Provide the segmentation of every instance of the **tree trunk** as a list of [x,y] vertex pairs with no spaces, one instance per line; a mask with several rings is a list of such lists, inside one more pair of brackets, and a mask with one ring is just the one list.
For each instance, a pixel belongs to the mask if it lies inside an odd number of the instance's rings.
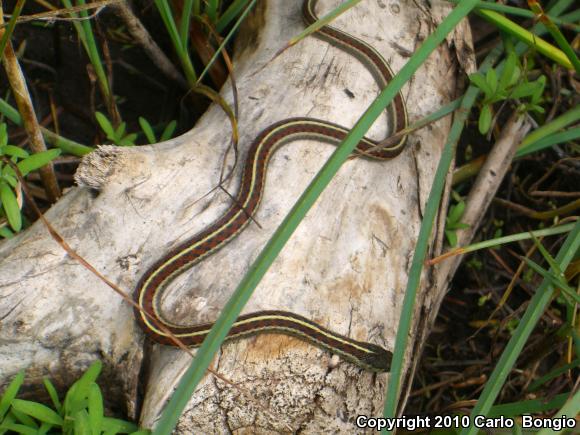
[[[271,309],[296,312],[348,337],[392,349],[409,268],[425,204],[449,126],[447,118],[410,135],[405,151],[393,160],[378,163],[361,159],[348,160],[297,230],[255,292],[243,313]],[[18,369],[27,368],[27,380],[39,384],[42,375],[51,377],[62,388],[72,383],[94,358],[104,360],[109,398],[125,402],[133,416],[139,411],[137,396],[144,392],[140,423],[151,428],[191,358],[179,350],[146,342],[135,321],[132,308],[99,279],[65,253],[39,222],[0,247],[0,301],[1,337],[0,382],[7,383]],[[46,214],[49,220],[78,253],[130,295],[141,275],[167,250],[213,223],[231,203],[230,196],[217,188],[223,166],[226,173],[233,167],[233,153],[226,153],[230,140],[230,122],[221,108],[213,105],[190,133],[158,145],[133,148],[102,147],[85,159],[76,176],[82,187],[72,189]],[[372,374],[300,340],[280,335],[265,334],[225,344],[211,367],[235,386],[207,374],[178,424],[178,433],[269,432],[354,433],[356,415],[380,416],[388,374]],[[356,58],[312,36],[305,39],[262,68],[288,40],[303,30],[299,1],[260,1],[240,36],[234,62],[239,98],[240,160],[225,188],[235,197],[245,152],[256,135],[271,123],[294,116],[315,117],[351,127],[379,91],[370,73]],[[284,145],[270,161],[264,196],[252,223],[226,247],[178,277],[162,302],[166,315],[177,323],[198,323],[214,320],[238,283],[281,221],[335,147],[307,139]],[[379,50],[397,72],[447,10],[419,1],[363,1],[332,25],[364,40]],[[412,123],[455,98],[457,67],[452,49],[442,45],[403,90]],[[428,274],[418,295],[415,323],[410,337],[422,336],[424,310],[431,310]],[[387,134],[385,115],[375,124],[369,136],[379,139]],[[317,9],[319,17],[337,5],[338,1],[321,1]],[[231,84],[222,89],[224,99],[233,105]]]

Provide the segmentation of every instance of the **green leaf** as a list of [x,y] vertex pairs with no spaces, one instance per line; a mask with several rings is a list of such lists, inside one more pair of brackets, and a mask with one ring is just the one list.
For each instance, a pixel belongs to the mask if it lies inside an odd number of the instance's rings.
[[152,144],[157,142],[153,129],[150,124],[145,118],[139,116],[138,120],[142,130],[144,133],[147,139],[149,144]]
[[513,51],[510,51],[508,55],[503,69],[499,81],[499,86],[498,88],[501,93],[506,90],[512,81],[516,67],[517,57]]
[[6,164],[1,164],[4,163],[0,161],[0,166],[2,175],[8,174],[13,175],[15,176],[16,174],[14,170],[10,165]]
[[516,65],[510,81],[509,84],[509,86],[513,86],[517,84],[520,80],[522,75],[522,71],[518,64]]
[[165,128],[161,136],[160,141],[162,142],[168,140],[172,137],[178,123],[174,120],[172,120]]
[[115,138],[119,141],[124,137],[126,130],[126,122],[121,122],[116,131],[115,132]]
[[102,368],[102,364],[99,360],[95,360],[83,375],[71,387],[67,393],[64,403],[64,408],[66,415],[72,416],[87,406],[87,402],[90,386],[90,384],[94,383],[99,375]]
[[11,174],[5,174],[4,173],[3,178],[13,189],[17,189],[16,188],[18,184],[18,180]]
[[491,126],[492,116],[491,107],[490,105],[486,105],[482,107],[482,109],[479,118],[478,126],[480,134],[484,135],[488,132]]
[[102,425],[104,414],[103,398],[99,386],[94,382],[90,384],[88,399],[88,414],[89,424],[93,434],[100,434],[102,430]]
[[529,111],[533,111],[541,114],[545,113],[545,109],[541,106],[534,104],[530,104],[527,106],[528,110]]
[[111,123],[103,113],[97,111],[96,113],[95,111],[95,117],[102,130],[104,131],[108,139],[113,140],[114,140],[115,136],[115,131]]
[[449,223],[446,225],[446,229],[456,231],[456,230],[465,229],[469,228],[469,225],[461,222],[457,222],[453,223]]
[[69,388],[66,394],[65,399],[63,403],[63,409],[62,413],[64,414],[65,418],[64,432],[68,432],[67,429],[67,425],[73,421],[73,415],[80,410],[86,408],[87,404],[87,399],[78,394],[78,386],[76,382]]
[[9,409],[13,400],[16,396],[24,380],[24,371],[21,369],[8,386],[0,399],[0,420],[1,422]]
[[515,99],[518,98],[523,98],[528,97],[532,95],[536,92],[540,85],[536,82],[525,82],[521,83],[514,88],[511,94],[511,98]]
[[35,422],[33,418],[22,412],[17,410],[12,407],[10,413],[20,422],[29,427],[38,428],[39,425]]
[[0,418],[0,435],[4,435],[9,430],[5,428],[7,425],[16,423],[15,419],[12,414],[13,413],[8,413],[8,415],[2,421]]
[[36,170],[44,166],[53,160],[61,154],[61,149],[51,149],[49,150],[40,152],[32,155],[17,163],[18,168],[21,172],[23,176],[25,176],[32,171]]
[[493,93],[491,89],[487,83],[484,75],[478,72],[473,74],[469,75],[469,80],[476,86],[484,92],[485,96],[489,98],[491,97]]
[[87,410],[83,409],[74,414],[74,435],[93,435],[91,430]]
[[14,237],[14,234],[8,227],[4,226],[5,227],[0,227],[0,237],[2,237],[8,239]]
[[486,78],[486,82],[491,90],[491,95],[493,95],[496,93],[498,86],[497,74],[495,70],[496,69],[491,68],[487,71]]
[[493,102],[495,102],[502,101],[508,98],[509,96],[508,92],[506,90],[498,89],[498,90],[495,95],[495,97],[490,100]]
[[450,223],[454,223],[459,221],[463,215],[465,208],[465,201],[461,201],[451,207],[448,216],[448,222]]
[[0,123],[0,147],[5,146],[8,144],[7,125],[4,123]]
[[24,435],[37,435],[37,430],[34,428],[29,427],[21,424],[13,423],[9,423],[3,422],[0,426],[0,430],[8,430]]
[[25,158],[29,156],[29,153],[23,149],[19,147],[11,145],[5,145],[0,147],[0,154],[5,155],[11,156],[12,157]]
[[21,215],[17,200],[15,195],[11,187],[5,182],[0,182],[0,199],[8,221],[10,225],[15,232],[19,232],[22,227],[22,222]]
[[535,81],[536,85],[536,87],[535,91],[532,95],[531,98],[531,102],[535,104],[535,103],[539,102],[543,94],[545,88],[546,82],[546,76],[542,75]]
[[28,415],[42,422],[48,423],[53,425],[60,426],[64,423],[62,417],[53,410],[42,404],[30,401],[18,399],[14,399],[12,403],[13,409]]
[[47,433],[53,426],[52,424],[46,423],[42,423],[40,427],[37,432],[37,435],[43,435]]
[[445,230],[445,234],[449,244],[451,247],[455,247],[457,243],[457,235],[455,231],[451,230]]
[[54,407],[60,415],[62,411],[62,406],[59,399],[56,389],[52,383],[48,378],[44,378],[43,381],[44,386],[48,393]]
[[131,133],[126,136],[119,141],[118,141],[117,145],[122,146],[134,146],[136,138],[137,138],[137,134],[133,133]]
[[102,429],[104,432],[123,433],[130,433],[134,432],[138,430],[138,428],[135,424],[122,420],[108,417],[104,417],[102,425]]

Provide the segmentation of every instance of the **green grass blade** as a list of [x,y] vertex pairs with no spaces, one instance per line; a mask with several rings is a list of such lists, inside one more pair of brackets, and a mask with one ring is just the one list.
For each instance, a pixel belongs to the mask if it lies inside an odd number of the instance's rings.
[[491,408],[488,417],[492,418],[501,417],[516,417],[525,414],[537,414],[542,413],[561,407],[569,396],[569,394],[560,394],[548,400],[544,398],[504,404],[496,405]]
[[189,32],[191,20],[192,13],[194,5],[194,0],[184,0],[183,3],[179,32],[181,40],[181,44],[183,48],[187,51],[188,44],[189,40]]
[[205,12],[207,15],[211,23],[215,23],[217,20],[217,16],[219,8],[219,0],[205,0],[204,5],[205,3]]
[[290,40],[288,44],[290,46],[295,44],[307,36],[315,32],[324,26],[329,24],[339,16],[354,6],[362,0],[347,0],[331,11],[320,18],[314,23],[309,26],[303,31],[295,37]]
[[88,418],[91,429],[94,434],[100,434],[102,430],[102,426],[104,415],[104,410],[103,399],[101,391],[98,385],[94,382],[90,384],[88,398]]
[[537,379],[530,383],[527,389],[528,392],[532,392],[536,390],[541,386],[547,382],[569,371],[580,367],[580,359],[577,359],[569,363],[555,369],[547,374]]
[[529,267],[548,281],[550,286],[556,287],[560,288],[563,292],[576,301],[576,304],[580,304],[580,296],[570,287],[559,279],[554,274],[547,271],[527,257],[521,257],[520,259],[525,262]]
[[233,36],[236,32],[241,23],[242,23],[248,14],[253,8],[257,1],[258,0],[249,0],[246,8],[240,16],[228,34],[223,40],[218,48],[214,53],[211,59],[208,61],[198,79],[198,83],[200,83],[216,60],[221,54],[223,49]]
[[[420,284],[420,278],[429,243],[431,233],[438,210],[444,187],[446,177],[455,154],[455,148],[471,110],[479,93],[479,89],[474,86],[470,86],[462,100],[461,106],[453,123],[439,162],[427,203],[409,273],[409,278],[406,288],[402,311],[397,333],[391,370],[384,408],[384,416],[392,419],[395,415],[399,392],[399,387],[406,347],[412,318],[414,311],[414,304],[417,290]],[[497,61],[502,51],[502,48],[496,48],[488,56],[479,70],[484,73]],[[462,13],[467,14],[476,2],[472,1],[468,4],[464,1]],[[390,433],[386,430],[381,433]],[[456,11],[460,6],[452,12]]]
[[186,76],[188,83],[193,86],[196,83],[197,77],[186,46],[182,44],[180,33],[173,17],[173,13],[169,3],[165,0],[155,0],[155,3],[172,42]]
[[533,243],[555,273],[556,273],[559,280],[563,280],[565,278],[563,273],[559,268],[555,260],[548,251],[542,244],[537,237],[532,234],[531,233],[532,237]]
[[39,426],[36,421],[27,414],[20,411],[12,407],[10,413],[13,416],[20,422],[25,425],[32,428],[36,428],[36,430]]
[[[577,423],[574,417],[580,413],[580,390],[577,390],[571,399],[566,402],[566,403],[560,410],[552,419],[558,419],[565,416],[569,418],[574,425],[574,426],[568,428],[572,429],[577,428]],[[542,429],[537,435],[547,435],[551,434],[562,433],[561,431],[556,432],[556,431],[550,428],[551,429]]]
[[208,367],[233,323],[238,316],[259,282],[305,215],[338,170],[351,153],[358,142],[403,86],[456,25],[462,19],[469,13],[476,1],[466,0],[449,14],[437,28],[425,41],[369,107],[325,164],[291,210],[253,264],[226,305],[198,352],[195,359],[182,378],[175,392],[164,411],[154,433],[159,434],[169,434],[173,429],[182,411]]
[[[92,29],[90,20],[88,19],[88,13],[85,9],[78,14],[74,13],[71,13],[71,17],[76,18],[86,18],[81,21],[73,19],[72,23],[83,45],[96,74],[100,89],[103,94],[104,99],[108,102],[111,101],[112,93],[99,51]],[[62,0],[62,2],[68,9],[73,7],[71,0]],[[78,5],[85,5],[87,1],[83,0],[77,0]]]
[[[536,16],[531,10],[512,6],[508,6],[500,3],[496,3],[488,1],[479,1],[475,8],[477,10],[486,9],[510,15],[528,18],[535,20]],[[573,21],[554,17],[548,14],[548,18],[554,23],[558,25],[565,26],[577,32],[580,31],[580,26],[575,25]],[[458,4],[461,0],[447,0],[449,3]]]
[[44,435],[54,426],[48,423],[42,423],[40,427],[37,432],[37,435]]
[[561,132],[555,133],[527,145],[525,149],[519,149],[516,154],[516,157],[522,157],[529,154],[540,151],[544,149],[549,148],[555,145],[580,139],[580,127],[576,127]]
[[566,127],[579,121],[580,119],[580,106],[576,106],[576,107],[568,111],[544,125],[538,128],[526,136],[519,147],[518,151],[515,156],[519,157],[529,153],[528,148],[536,142]]
[[397,132],[395,136],[401,136],[407,135],[451,114],[456,110],[460,108],[461,104],[461,97],[443,106],[423,118],[420,119],[411,124],[406,128]]
[[554,22],[544,12],[542,7],[538,1],[531,2],[530,0],[529,5],[535,15],[536,14],[537,19],[544,24],[548,31],[552,36],[560,48],[566,55],[568,59],[573,66],[577,74],[580,74],[580,62],[574,50],[570,45]]
[[26,0],[18,0],[17,4],[15,5],[10,19],[7,27],[5,28],[3,36],[0,42],[0,61],[2,61],[4,51],[9,40],[13,32]]
[[95,382],[101,371],[102,367],[102,362],[96,359],[87,370],[73,385],[66,394],[63,407],[67,415],[74,415],[80,410],[85,408],[87,404],[87,400],[89,395],[90,385]]
[[249,2],[249,0],[234,0],[231,4],[219,18],[216,24],[215,29],[219,35],[241,12],[245,9]]
[[[571,137],[577,134],[576,128],[572,129],[564,137],[564,132],[558,133],[562,129],[569,125],[573,124],[580,120],[580,105],[566,112],[558,117],[536,129],[526,136],[519,146],[514,158],[519,158],[545,147],[552,142],[552,135],[560,134],[563,136],[555,136],[554,142],[561,140],[562,138]],[[477,173],[483,164],[482,159],[477,159],[458,168],[454,174],[453,181],[454,185],[459,184]]]
[[14,399],[11,406],[16,410],[32,417],[42,422],[48,423],[52,425],[60,426],[64,423],[62,417],[53,410],[42,404],[30,401],[18,399]]
[[7,429],[19,434],[28,435],[37,435],[37,430],[28,426],[22,424],[12,423],[3,423],[1,424],[0,425],[0,430]]
[[565,54],[574,68],[577,74],[580,74],[580,60],[572,47],[558,28],[553,22],[544,23],[552,35],[554,39],[560,48]]
[[[93,151],[93,148],[65,138],[43,127],[41,127],[42,134],[47,142],[65,152],[65,153],[81,157]],[[16,125],[22,126],[22,119],[17,110],[0,97],[0,112]]]
[[62,406],[57,393],[56,389],[51,381],[47,378],[43,378],[43,383],[48,393],[52,403],[56,411],[60,414],[62,409]]
[[[414,296],[408,298],[410,288],[414,293],[418,285],[429,237],[441,195],[443,181],[439,179],[444,177],[450,166],[453,156],[453,147],[457,142],[460,136],[465,122],[479,92],[478,88],[470,85],[463,99],[461,107],[450,131],[449,137],[441,158],[434,181],[433,187],[428,200],[409,276],[401,318],[401,322],[412,316]],[[391,374],[391,378],[399,377],[402,365],[402,361],[405,346],[401,345],[407,341],[408,328],[402,331],[401,324],[398,329]],[[394,417],[398,392],[393,390],[393,386],[389,385],[385,402],[385,417]],[[503,49],[500,45],[489,54],[479,71],[485,73],[499,57]],[[566,8],[566,1],[561,1],[550,10],[552,14],[557,15]],[[515,47],[515,51],[519,56],[525,51],[526,47],[522,42]],[[538,35],[546,31],[541,26],[537,26],[533,29]],[[435,189],[441,190],[438,195],[432,194]],[[394,373],[397,369],[399,373]]]
[[[104,95],[105,100],[109,101],[112,97],[112,90],[105,70],[91,25],[91,20],[88,19],[88,11],[84,10],[78,14],[84,19],[80,21],[80,25],[82,26],[88,49],[88,54],[98,79],[101,84],[101,89]],[[78,5],[85,5],[87,1],[83,0],[77,0]]]
[[569,232],[574,228],[574,223],[562,225],[529,232],[524,232],[487,240],[469,245],[462,248],[462,253],[470,253],[476,251],[518,241],[530,239],[534,237],[540,237],[556,235]]
[[[477,403],[470,416],[486,415],[492,406],[526,342],[533,329],[551,300],[554,289],[545,278],[531,299],[529,305],[513,335],[508,343],[488,381],[485,386]],[[556,258],[559,268],[564,270],[573,258],[580,246],[580,221],[577,221],[560,250]],[[472,435],[477,433],[477,428],[471,427],[462,431],[462,435]]]
[[104,417],[102,423],[102,428],[103,432],[108,433],[116,433],[114,434],[121,433],[123,434],[128,433],[132,433],[138,430],[138,427],[132,423],[122,420],[109,417]]
[[481,9],[476,13],[503,31],[513,36],[519,40],[534,48],[540,53],[568,69],[573,69],[573,65],[568,58],[565,53],[549,43],[500,14],[494,11]]
[[194,16],[200,16],[201,14],[201,1],[203,0],[194,0],[193,6],[192,13]]
[[3,420],[19,390],[24,380],[24,371],[21,369],[11,382],[6,389],[0,399],[0,421]]
[[83,409],[74,414],[74,435],[92,435],[92,429],[91,431],[87,410]]

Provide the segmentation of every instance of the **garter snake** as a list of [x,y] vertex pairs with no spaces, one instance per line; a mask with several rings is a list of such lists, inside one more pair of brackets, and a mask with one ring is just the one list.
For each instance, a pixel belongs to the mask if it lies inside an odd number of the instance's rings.
[[[279,146],[292,140],[307,138],[336,144],[341,142],[348,133],[348,129],[329,122],[312,118],[291,118],[277,122],[262,130],[250,146],[244,165],[240,187],[234,202],[224,214],[206,229],[183,242],[167,253],[150,267],[140,279],[135,291],[135,299],[139,307],[151,315],[154,321],[138,310],[135,314],[139,324],[148,337],[159,343],[173,345],[172,339],[156,325],[162,324],[186,345],[195,347],[200,346],[213,324],[209,323],[190,326],[177,325],[165,319],[159,309],[160,296],[177,275],[211,255],[239,234],[250,221],[258,207],[262,196],[269,159]],[[240,316],[232,327],[226,339],[232,339],[262,332],[276,332],[295,336],[343,357],[365,369],[373,371],[389,371],[392,353],[374,344],[354,340],[331,331],[299,315],[284,311],[260,311]],[[323,26],[316,34],[361,59],[371,70],[380,87],[383,88],[393,75],[388,64],[375,49],[361,40],[330,26]],[[365,137],[357,145],[354,152],[373,159],[386,160],[395,157],[404,149],[405,136],[378,142]],[[392,131],[399,131],[407,127],[406,107],[402,95],[398,93],[388,111]],[[317,20],[314,10],[317,0],[305,0],[303,4],[304,21],[309,25]]]

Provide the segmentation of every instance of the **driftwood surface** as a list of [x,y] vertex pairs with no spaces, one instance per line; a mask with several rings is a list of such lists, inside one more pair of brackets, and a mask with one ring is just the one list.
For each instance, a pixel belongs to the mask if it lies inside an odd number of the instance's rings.
[[[343,334],[392,349],[409,268],[424,207],[449,126],[447,118],[410,135],[406,150],[394,160],[380,163],[359,159],[348,160],[288,243],[255,292],[244,312],[278,308],[299,313]],[[152,427],[191,358],[179,350],[148,343],[134,321],[132,309],[102,281],[66,254],[39,223],[0,246],[0,383],[8,382],[23,367],[33,390],[46,375],[64,389],[96,358],[105,362],[104,380],[110,400],[122,404],[147,427]],[[212,106],[191,132],[164,143],[128,149],[104,145],[85,159],[76,176],[81,187],[72,189],[45,215],[69,244],[92,265],[130,295],[143,272],[170,247],[210,225],[229,206],[231,198],[217,187],[222,169],[230,170],[233,160],[226,152],[230,142],[230,122],[220,107]],[[234,385],[207,375],[192,398],[178,426],[178,433],[205,433],[273,431],[338,432],[353,433],[356,415],[380,415],[388,374],[371,374],[295,338],[265,334],[224,345],[211,367]],[[275,121],[294,116],[314,117],[352,126],[379,91],[368,70],[356,59],[316,37],[307,38],[261,69],[285,43],[303,29],[299,1],[270,0],[260,3],[238,45],[234,64],[239,96],[240,160],[258,132]],[[285,146],[271,159],[263,202],[252,223],[228,246],[176,279],[162,304],[167,316],[177,322],[194,323],[214,320],[255,257],[334,148],[328,144],[303,140]],[[449,9],[435,3],[378,0],[362,2],[334,22],[335,26],[367,41],[386,57],[396,72]],[[403,90],[412,123],[438,108],[455,97],[458,68],[452,44],[463,47],[459,33],[433,55]],[[430,280],[427,274],[419,294],[412,336],[425,336],[424,311],[438,295],[429,294]],[[381,139],[387,132],[385,115],[372,128],[370,136]],[[224,188],[235,195],[241,167],[239,163]],[[320,0],[319,16],[339,3]],[[232,89],[228,83],[221,95],[232,104]],[[411,337],[410,350],[418,347]]]

